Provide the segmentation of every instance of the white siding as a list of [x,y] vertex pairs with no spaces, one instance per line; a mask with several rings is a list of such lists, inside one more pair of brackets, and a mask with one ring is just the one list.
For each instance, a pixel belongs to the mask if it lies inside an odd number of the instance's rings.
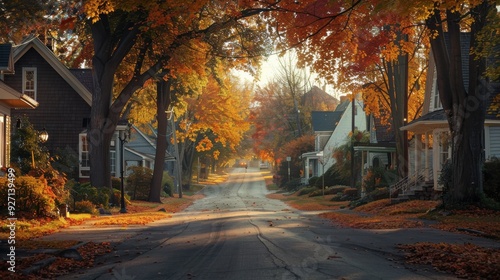
[[[334,159],[332,156],[333,151],[338,147],[345,143],[350,132],[352,128],[352,103],[350,103],[344,112],[339,122],[324,148],[325,159],[327,159],[325,166],[325,170],[328,170],[334,163]],[[359,131],[364,131],[367,129],[367,118],[365,113],[363,109],[363,102],[360,100],[354,100],[357,108],[357,113],[355,116],[355,125]]]
[[488,158],[495,157],[500,158],[500,127],[494,126],[496,127],[490,126],[489,129],[489,142],[490,140],[489,147],[489,156],[487,153],[486,157]]

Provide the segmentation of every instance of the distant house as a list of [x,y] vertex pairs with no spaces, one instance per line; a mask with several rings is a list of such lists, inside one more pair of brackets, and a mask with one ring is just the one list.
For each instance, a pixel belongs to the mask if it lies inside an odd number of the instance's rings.
[[[410,149],[410,153],[409,172],[410,176],[421,178],[423,182],[430,182],[435,190],[441,190],[442,186],[438,184],[438,179],[444,163],[451,158],[451,140],[448,122],[441,104],[439,94],[437,87],[437,75],[435,62],[431,51],[429,66],[427,74],[425,97],[422,117],[415,120],[400,129],[413,132],[415,136],[412,141]],[[485,144],[484,155],[486,160],[495,157],[500,157],[500,112],[498,111],[500,100],[498,94],[500,91],[498,84],[492,84],[495,90],[490,98],[484,126],[484,134]],[[464,81],[465,88],[468,86],[469,48],[469,35],[466,33],[462,33],[461,38]]]
[[125,145],[124,155],[125,161],[125,169],[130,166],[141,166],[153,169],[156,150],[156,144],[155,139],[153,139],[137,127],[132,125],[131,130],[131,138]]
[[334,111],[340,102],[340,101],[323,90],[316,86],[314,86],[301,97],[301,103],[304,108],[309,108],[313,111]]
[[[331,112],[312,112],[312,123],[315,136],[315,151],[302,154],[302,159],[304,163],[304,175],[302,179],[302,183],[307,183],[310,177],[320,176],[336,162],[333,157],[333,153],[336,148],[344,144],[348,136],[352,129],[353,102],[345,98],[337,107],[335,111]],[[362,100],[356,99],[354,102],[354,120],[355,128],[362,131],[367,130],[367,117],[364,112],[364,106]]]
[[39,105],[33,98],[16,90],[4,82],[5,77],[15,74],[12,46],[11,44],[0,44],[0,167],[3,168],[10,166],[10,134],[12,123],[12,119],[11,114],[14,109],[20,109],[31,110],[35,108]]

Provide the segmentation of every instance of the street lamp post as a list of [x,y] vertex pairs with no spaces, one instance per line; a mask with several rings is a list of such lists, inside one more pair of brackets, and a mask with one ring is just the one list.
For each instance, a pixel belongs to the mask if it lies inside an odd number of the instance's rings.
[[121,168],[120,166],[121,172],[121,190],[120,188],[121,194],[121,206],[120,213],[127,213],[125,202],[124,191],[124,144],[128,142],[127,141],[130,136],[130,132],[126,130],[120,130],[119,132],[120,148],[120,154]]
[[182,187],[182,171],[181,160],[179,150],[179,146],[177,142],[176,133],[174,114],[173,107],[166,111],[167,115],[167,119],[171,124],[175,151],[176,164],[177,174],[178,179],[177,180],[177,188],[179,196],[179,198],[183,198]]

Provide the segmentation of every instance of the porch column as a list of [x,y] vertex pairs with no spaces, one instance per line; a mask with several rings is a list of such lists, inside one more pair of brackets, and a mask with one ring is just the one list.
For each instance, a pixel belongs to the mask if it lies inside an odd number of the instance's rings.
[[[361,170],[362,174],[361,172],[361,178],[363,178],[365,174],[365,151],[361,151],[362,155],[361,166],[362,172]],[[367,168],[367,165],[366,166]]]
[[422,135],[420,134],[415,134],[415,138],[414,157],[414,173],[417,174],[421,171],[421,152],[422,138],[421,140]]
[[304,169],[304,177],[307,184],[309,181],[309,157],[306,157]]
[[425,151],[424,155],[425,165],[425,169],[424,173],[425,179],[427,182],[429,179],[429,135],[427,131],[425,133],[425,147],[424,151]]

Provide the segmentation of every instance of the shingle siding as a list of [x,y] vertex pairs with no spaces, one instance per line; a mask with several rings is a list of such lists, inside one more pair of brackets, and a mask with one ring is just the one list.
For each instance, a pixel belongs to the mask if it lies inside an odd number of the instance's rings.
[[64,149],[68,147],[78,155],[78,134],[83,130],[82,125],[82,119],[90,117],[90,107],[80,96],[50,65],[46,60],[33,49],[29,49],[26,54],[15,63],[15,75],[5,75],[5,82],[18,91],[22,93],[22,67],[35,67],[37,70],[37,99],[39,106],[33,110],[12,110],[12,119],[14,120],[23,115],[28,116],[30,121],[36,129],[41,130],[44,126],[49,134],[49,140],[44,144],[53,155],[56,152],[57,148]]

